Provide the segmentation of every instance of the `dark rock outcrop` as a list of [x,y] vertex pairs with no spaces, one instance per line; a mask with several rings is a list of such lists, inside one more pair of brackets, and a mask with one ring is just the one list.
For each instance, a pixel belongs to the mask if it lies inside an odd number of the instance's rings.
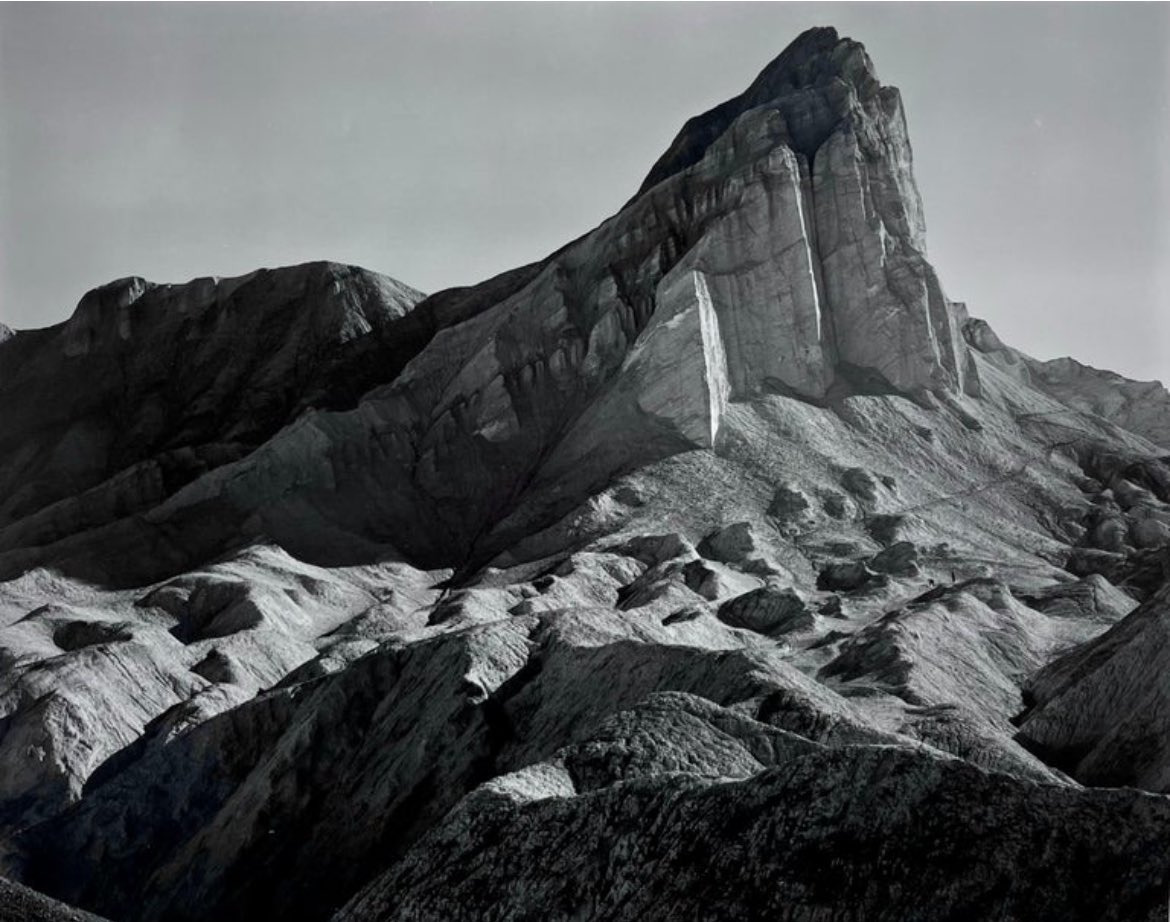
[[764,587],[729,600],[720,607],[718,614],[721,620],[734,627],[740,627],[771,636],[778,636],[792,632],[811,629],[816,625],[815,616],[804,599],[791,588],[780,588]]
[[[591,918],[638,920],[781,918],[806,922],[825,918],[826,907],[848,906],[849,917],[897,921],[966,917],[1133,922],[1162,919],[1169,853],[1165,836],[1170,813],[1166,801],[1131,791],[1090,793],[1032,784],[975,768],[957,760],[937,760],[902,750],[860,747],[828,750],[786,738],[773,744],[777,765],[744,780],[719,782],[683,771],[644,776],[588,794],[538,785],[539,776],[478,793],[337,917],[339,922],[380,922],[426,918],[471,920],[493,915],[570,920],[583,910]],[[978,835],[954,836],[953,829],[976,825]]]
[[1170,665],[1170,587],[1155,595],[1104,634],[1055,660],[1034,676],[1026,686],[1026,700],[1030,706],[1020,720],[1018,738],[1025,746],[1086,784],[1106,786],[1133,786],[1160,792],[1170,792],[1170,697],[1164,677]]
[[899,541],[885,548],[871,559],[868,564],[869,568],[877,572],[895,576],[908,577],[917,576],[919,572],[918,561],[918,549],[912,542],[904,541]]
[[[60,547],[60,556],[73,557],[73,548],[113,541],[124,556],[128,550],[127,520],[152,513],[187,485],[222,467],[241,460],[306,410],[352,407],[368,388],[390,376],[426,341],[425,320],[409,316],[422,294],[388,277],[333,263],[312,263],[228,279],[203,278],[183,285],[157,285],[138,278],[123,279],[86,293],[70,320],[51,328],[17,333],[0,344],[0,560],[0,574],[18,572],[35,560],[58,555],[22,549]],[[228,535],[214,535],[208,544],[189,534],[180,539],[207,557],[221,549]],[[156,529],[151,569],[164,569],[168,540]],[[93,577],[111,577],[110,566],[89,567]],[[132,580],[132,560],[118,566]]]
[[821,568],[817,581],[817,589],[850,592],[884,585],[888,580],[887,576],[872,569],[861,561],[834,561]]

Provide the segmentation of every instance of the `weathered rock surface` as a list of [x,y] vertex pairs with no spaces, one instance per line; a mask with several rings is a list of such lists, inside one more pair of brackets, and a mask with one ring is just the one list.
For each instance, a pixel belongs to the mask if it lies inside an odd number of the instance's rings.
[[892,544],[881,551],[870,560],[868,566],[875,571],[895,576],[913,577],[919,575],[918,558],[918,550],[912,542],[900,541]]
[[[392,547],[423,568],[481,564],[525,534],[563,514],[618,473],[670,454],[714,445],[727,401],[778,388],[812,398],[838,393],[973,389],[965,347],[924,250],[924,228],[899,95],[879,84],[863,48],[829,30],[810,31],[766,70],[744,95],[702,118],[701,142],[688,125],[633,202],[602,226],[547,259],[470,290],[440,293],[399,317],[415,296],[387,280],[362,281],[380,308],[395,300],[368,353],[383,361],[366,375],[346,373],[347,385],[377,385],[352,410],[305,398],[336,366],[316,367],[301,388],[282,386],[278,407],[255,410],[193,377],[194,407],[230,403],[249,418],[290,422],[292,410],[314,406],[259,449],[192,461],[194,472],[159,488],[139,458],[106,458],[109,435],[93,434],[84,472],[50,463],[7,511],[13,524],[0,539],[0,573],[51,562],[92,579],[127,569],[110,558],[139,560],[141,582],[179,572],[236,543],[267,536],[319,563],[351,562]],[[329,267],[167,290],[133,279],[93,293],[54,338],[21,333],[3,346],[16,372],[0,391],[16,417],[4,430],[23,447],[14,477],[51,454],[61,435],[46,435],[44,449],[29,450],[28,430],[64,413],[74,439],[86,432],[73,405],[21,418],[37,383],[24,380],[61,351],[113,364],[132,347],[136,361],[150,350],[134,326],[156,309],[177,318],[187,311],[211,325],[235,316],[230,305],[258,287],[286,284],[274,303],[300,303],[306,285],[322,284],[360,328],[374,325],[346,299],[352,288]],[[131,407],[152,407],[143,431],[126,427],[134,445],[170,446],[176,436],[150,428],[166,408],[148,400],[160,389],[132,363],[116,375]],[[111,506],[95,518],[87,512],[35,511],[118,474],[118,481],[82,507]],[[251,446],[257,434],[227,419],[217,429]],[[157,335],[180,341],[199,330],[162,325]],[[144,552],[172,535],[166,554]],[[89,528],[92,539],[82,546],[70,536]],[[251,395],[262,382],[234,382]]]
[[1166,448],[1170,448],[1170,392],[1158,381],[1147,382],[1128,379],[1114,372],[1091,367],[1068,357],[1041,362],[1003,343],[985,321],[969,317],[962,325],[963,336],[971,347],[985,354],[1001,368],[1073,409],[1101,417],[1123,428],[1139,434]]
[[171,287],[128,279],[88,294],[68,323],[0,338],[0,872],[121,922],[533,918],[1161,919],[1170,858],[1170,801],[1163,794],[1094,789],[1099,782],[1167,790],[1161,625],[1170,573],[1170,469],[1155,443],[1157,415],[1101,396],[1138,390],[1077,373],[1054,384],[946,297],[930,264],[901,103],[857,43],[820,28],[803,35],[740,96],[689,122],[625,209],[543,261],[431,298],[365,271],[324,263]]
[[[827,28],[808,31],[767,67],[743,94],[689,121],[644,181],[640,194],[648,194],[704,160],[727,134],[762,129],[779,134],[790,157],[784,164],[781,181],[792,184],[793,217],[799,220],[792,244],[806,251],[806,263],[784,277],[800,280],[781,289],[781,302],[794,305],[790,329],[778,340],[767,326],[752,330],[761,349],[780,344],[775,372],[756,364],[761,372],[802,393],[822,393],[838,374],[881,383],[903,391],[968,384],[966,354],[957,325],[934,271],[925,260],[925,222],[911,168],[912,156],[899,93],[879,83],[864,48]],[[736,283],[766,291],[775,284],[742,271],[735,276]],[[808,358],[793,363],[795,374],[783,362],[794,348]],[[839,370],[825,374],[823,355],[828,354]]]
[[[711,702],[759,709],[770,695],[803,700],[821,717],[803,732],[834,735],[842,722],[860,727],[848,704],[802,676],[771,648],[710,622],[691,621],[660,628],[642,618],[586,610],[510,619],[401,647],[391,645],[331,677],[271,693],[208,721],[146,755],[95,790],[77,809],[28,833],[28,876],[46,888],[117,917],[246,919],[264,910],[291,919],[318,918],[414,840],[478,783],[549,756],[595,722],[658,691],[683,691]],[[230,883],[242,874],[247,884]]]
[[1051,616],[1067,617],[1089,621],[1096,620],[1109,624],[1119,621],[1137,607],[1138,603],[1099,574],[1093,574],[1075,582],[1057,584],[1021,598],[1028,606]]
[[821,670],[822,677],[878,684],[913,705],[956,703],[973,706],[978,713],[1005,720],[1015,712],[1022,682],[1039,667],[1056,642],[1053,622],[1017,602],[1005,585],[992,580],[975,580],[954,586],[936,588],[909,602],[904,608],[893,610],[854,635],[842,648],[841,653]]
[[52,815],[79,798],[91,776],[121,751],[150,737],[161,743],[190,726],[241,703],[309,661],[339,653],[347,626],[364,649],[350,651],[350,656],[372,649],[389,631],[380,632],[370,620],[383,609],[399,614],[395,627],[422,621],[436,593],[408,568],[385,566],[355,571],[325,570],[298,562],[274,548],[254,548],[206,569],[186,574],[149,591],[100,593],[38,571],[0,586],[0,663],[6,679],[0,702],[4,722],[0,740],[0,825],[20,825]]
[[0,877],[0,922],[104,922],[96,916],[74,909],[10,881]]
[[[0,344],[0,518],[0,574],[13,575],[44,559],[79,557],[76,566],[101,580],[134,581],[136,571],[173,571],[193,560],[189,547],[205,559],[226,548],[222,530],[209,523],[193,527],[179,537],[163,528],[150,529],[151,538],[135,547],[130,537],[143,531],[143,519],[192,482],[245,457],[306,409],[348,407],[421,344],[423,319],[409,316],[422,294],[394,280],[357,268],[327,263],[312,263],[229,279],[200,278],[184,285],[157,285],[138,278],[120,280],[85,294],[69,321],[45,329],[17,333]],[[107,542],[120,557],[115,569],[100,562]],[[230,510],[202,509],[212,519]]]
[[1030,680],[1026,689],[1029,706],[1020,723],[1019,740],[1034,752],[1088,785],[1131,786],[1162,792],[1170,791],[1170,691],[1164,678],[1170,665],[1170,589],[1164,589],[1101,636],[1053,661]]
[[[420,919],[541,918],[671,919],[686,918],[816,920],[844,905],[850,917],[877,920],[929,920],[958,917],[1052,920],[1153,920],[1162,918],[1168,853],[1165,832],[1170,806],[1162,799],[1130,791],[1088,792],[1042,787],[961,763],[886,747],[824,748],[783,736],[771,744],[774,766],[743,780],[713,780],[684,769],[648,774],[589,793],[574,790],[571,773],[557,765],[500,780],[481,790],[337,917],[338,922]],[[976,824],[978,836],[954,836],[953,829]]]
[[808,630],[816,626],[815,616],[804,599],[790,587],[781,588],[763,587],[729,600],[719,608],[719,618],[733,627],[740,627],[771,636],[777,636],[796,631]]
[[884,575],[869,568],[865,563],[857,561],[838,561],[827,564],[820,572],[817,582],[817,588],[833,591],[856,591],[871,587],[879,587],[885,584],[886,579]]

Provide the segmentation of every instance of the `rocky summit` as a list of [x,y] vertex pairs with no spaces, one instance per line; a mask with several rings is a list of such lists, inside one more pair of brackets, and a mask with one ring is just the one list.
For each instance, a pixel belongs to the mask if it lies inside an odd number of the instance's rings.
[[904,107],[857,42],[817,28],[797,38],[740,96],[688,121],[620,212],[543,261],[431,297],[363,269],[324,262],[171,286],[126,278],[85,294],[70,320],[48,329],[0,334],[0,918],[172,922],[464,920],[1162,920],[1170,878],[1170,393],[1065,359],[1041,363],[1010,347],[948,295],[930,262]]

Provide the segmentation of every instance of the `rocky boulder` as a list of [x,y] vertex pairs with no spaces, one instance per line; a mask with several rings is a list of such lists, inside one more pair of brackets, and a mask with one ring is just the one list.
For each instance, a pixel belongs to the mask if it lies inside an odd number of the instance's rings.
[[684,566],[682,571],[685,585],[692,591],[709,601],[714,601],[719,598],[727,595],[729,590],[726,582],[718,571],[714,570],[703,561],[695,560]]
[[878,482],[871,473],[862,468],[854,467],[845,470],[841,476],[841,483],[845,490],[863,503],[870,504],[874,503],[878,497]]
[[826,564],[820,571],[817,578],[817,588],[822,590],[851,592],[884,586],[888,581],[888,575],[873,570],[862,561],[836,561]]
[[698,553],[713,560],[734,564],[740,564],[753,557],[758,557],[762,550],[751,522],[738,522],[727,526],[707,536],[698,546]]
[[718,617],[730,626],[743,628],[772,636],[810,629],[816,625],[815,615],[806,602],[795,590],[789,587],[779,588],[769,586],[752,591],[729,600],[721,605],[718,611]]
[[775,488],[766,512],[781,533],[791,536],[808,530],[814,526],[816,518],[811,498],[802,488],[790,483],[782,483]]
[[868,564],[869,568],[879,573],[883,573],[894,576],[909,577],[917,576],[919,572],[918,563],[918,548],[910,541],[898,541],[886,548],[870,559]]
[[1162,546],[1170,543],[1170,524],[1156,518],[1142,518],[1130,523],[1128,536],[1133,545],[1139,548],[1153,548]]

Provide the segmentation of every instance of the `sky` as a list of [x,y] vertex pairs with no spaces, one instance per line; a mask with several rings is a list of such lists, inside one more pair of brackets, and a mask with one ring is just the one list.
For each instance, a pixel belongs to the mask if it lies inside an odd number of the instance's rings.
[[4,4],[0,4],[0,321],[21,329],[65,320],[87,289],[128,274],[168,283],[326,258],[361,265],[428,291],[473,283],[548,254],[620,209],[686,119],[740,92],[801,30],[828,24],[867,46],[882,81],[902,89],[927,220],[929,253],[950,298],[965,301],[1009,343],[1042,359],[1066,355],[1137,378],[1170,381],[1170,6],[1162,4],[380,4]]

